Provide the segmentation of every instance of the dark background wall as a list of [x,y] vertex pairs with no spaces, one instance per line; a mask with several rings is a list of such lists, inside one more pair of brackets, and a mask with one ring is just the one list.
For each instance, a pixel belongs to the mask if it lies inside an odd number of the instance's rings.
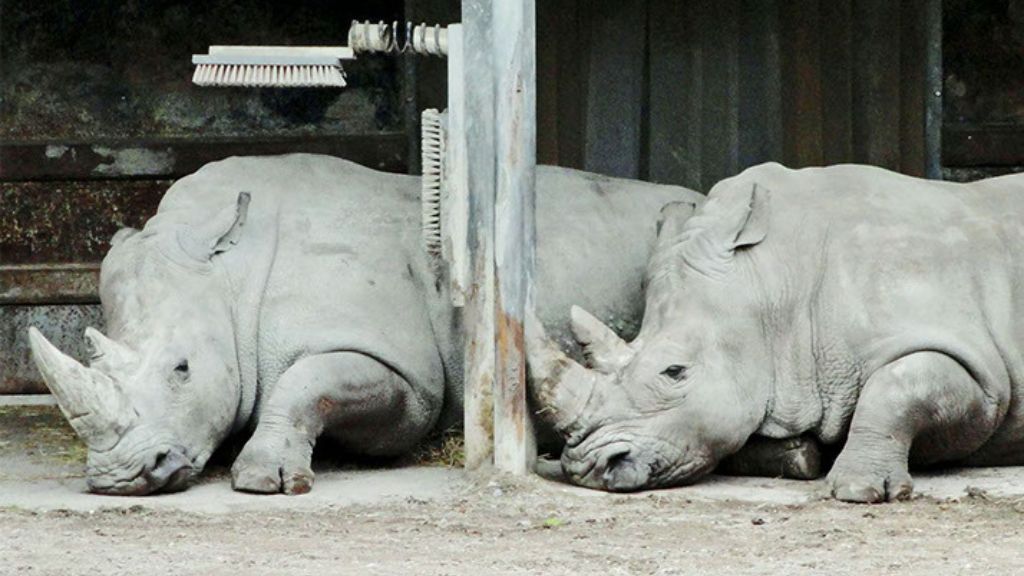
[[[1024,163],[1024,2],[1013,0],[945,0],[940,40],[929,32],[927,14],[940,0],[538,0],[538,158],[542,162],[708,190],[714,182],[762,161],[777,160],[795,166],[862,161],[921,176],[940,167],[945,178],[966,179],[1018,170]],[[62,347],[84,357],[81,333],[86,324],[101,326],[95,291],[98,264],[117,228],[144,223],[173,179],[224,156],[308,151],[335,154],[386,170],[418,172],[418,116],[424,107],[445,107],[445,62],[437,58],[370,56],[347,66],[351,86],[344,90],[199,89],[190,85],[190,56],[214,44],[343,44],[351,19],[450,23],[460,19],[457,0],[328,1],[214,0],[183,2],[152,0],[0,0],[0,393],[43,391],[28,357],[23,331],[36,323]],[[928,153],[941,129],[943,147]],[[929,55],[941,57],[942,71],[930,64]],[[943,112],[930,126],[928,111]]]
[[1024,170],[1024,0],[945,0],[943,56],[945,73],[944,110],[944,139],[943,160],[946,178],[966,180]]
[[0,392],[42,391],[27,353],[25,327],[35,323],[62,348],[84,357],[83,328],[88,325],[102,326],[95,292],[98,266],[113,233],[122,226],[140,226],[153,212],[172,179],[198,169],[203,163],[235,154],[257,154],[305,151],[334,154],[387,170],[407,171],[409,149],[405,118],[402,60],[384,57],[363,58],[347,67],[351,88],[344,90],[200,89],[191,85],[191,54],[205,52],[210,44],[343,44],[351,19],[402,19],[402,1],[331,1],[209,0],[189,2],[158,0],[0,0]]
[[540,48],[542,121],[539,131],[541,157],[606,173],[686,185],[704,192],[719,180],[752,165],[773,159],[795,166],[842,162],[866,162],[917,175],[926,174],[927,15],[931,0],[733,0],[679,2],[668,0],[558,0],[539,4],[542,37],[548,40]]

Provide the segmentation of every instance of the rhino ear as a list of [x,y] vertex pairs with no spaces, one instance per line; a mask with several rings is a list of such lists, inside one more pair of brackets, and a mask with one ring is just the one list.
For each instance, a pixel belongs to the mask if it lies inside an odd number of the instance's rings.
[[758,244],[766,237],[769,223],[769,190],[756,185],[750,186],[731,187],[714,194],[691,221],[685,232],[686,240],[680,244],[681,255],[690,267],[710,277],[719,278],[728,272],[734,254],[737,249]]
[[709,201],[706,214],[712,217],[712,221],[706,224],[707,232],[713,235],[716,247],[724,252],[732,252],[737,248],[755,245],[761,242],[767,235],[769,190],[755,184],[751,186],[742,186],[723,190],[721,195]]
[[747,213],[739,230],[734,237],[733,248],[757,245],[766,237],[769,223],[769,207],[770,192],[764,187],[754,184],[749,190],[749,194],[743,197],[747,207]]
[[691,202],[681,201],[669,203],[662,207],[657,225],[657,237],[659,246],[669,245],[680,236],[686,221],[692,216],[696,209],[696,204]]
[[251,196],[248,192],[240,192],[234,205],[224,208],[206,223],[196,226],[187,226],[179,234],[179,242],[187,254],[196,260],[207,261],[213,256],[226,251],[237,244],[246,219]]

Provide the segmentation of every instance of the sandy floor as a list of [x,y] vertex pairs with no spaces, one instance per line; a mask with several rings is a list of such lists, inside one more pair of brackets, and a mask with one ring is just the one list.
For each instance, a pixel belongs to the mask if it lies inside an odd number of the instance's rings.
[[1018,574],[1024,569],[1024,502],[975,496],[948,503],[927,499],[891,505],[861,506],[822,502],[789,505],[687,500],[685,489],[630,497],[582,495],[538,480],[504,483],[469,482],[455,495],[426,501],[413,498],[373,505],[357,504],[297,512],[283,509],[199,514],[135,507],[80,512],[59,509],[41,512],[10,509],[0,510],[0,573],[80,575],[144,573],[224,575],[331,574],[830,574],[842,575],[897,574]]
[[419,467],[371,470],[320,470],[313,493],[299,497],[246,495],[232,492],[222,468],[182,494],[132,499],[85,494],[80,450],[44,414],[21,410],[16,416],[0,411],[0,428],[9,431],[0,441],[0,574],[100,575],[133,573],[218,575],[435,574],[706,574],[967,575],[1024,574],[1024,468],[955,471],[916,477],[920,497],[910,502],[876,506],[848,505],[816,499],[817,483],[761,479],[716,477],[693,487],[633,495],[599,493],[532,478],[516,480],[482,473],[470,475],[456,469]]

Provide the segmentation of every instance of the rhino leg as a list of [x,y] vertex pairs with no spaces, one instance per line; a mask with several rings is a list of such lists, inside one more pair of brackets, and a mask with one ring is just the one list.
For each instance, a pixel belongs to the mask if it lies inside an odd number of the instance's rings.
[[964,458],[982,445],[996,428],[997,406],[987,399],[980,386],[961,364],[944,354],[936,352],[917,352],[901,358],[883,367],[868,378],[855,408],[847,441],[826,479],[831,495],[840,500],[855,502],[882,502],[908,498],[912,492],[912,482],[908,469],[909,458],[923,464]]
[[352,449],[371,455],[386,455],[409,449],[427,433],[435,420],[439,408],[420,394],[403,378],[371,357],[353,352],[337,352],[303,358],[282,375],[261,411],[258,426],[232,466],[233,488],[245,492],[302,494],[311,490],[314,476],[311,467],[312,449],[320,433],[327,433]]

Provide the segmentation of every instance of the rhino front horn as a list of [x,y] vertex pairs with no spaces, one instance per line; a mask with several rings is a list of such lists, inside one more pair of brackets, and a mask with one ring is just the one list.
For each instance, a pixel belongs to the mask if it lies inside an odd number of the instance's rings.
[[112,448],[131,424],[134,415],[122,390],[110,377],[97,370],[88,368],[63,353],[49,342],[35,327],[29,327],[29,338],[33,359],[63,413],[80,438],[92,449],[100,451]]
[[526,318],[526,343],[531,396],[540,408],[538,414],[551,423],[558,431],[568,435],[583,426],[581,418],[584,409],[592,393],[598,374],[582,366],[560,350],[556,343],[548,338],[542,324],[532,311],[528,311]]

